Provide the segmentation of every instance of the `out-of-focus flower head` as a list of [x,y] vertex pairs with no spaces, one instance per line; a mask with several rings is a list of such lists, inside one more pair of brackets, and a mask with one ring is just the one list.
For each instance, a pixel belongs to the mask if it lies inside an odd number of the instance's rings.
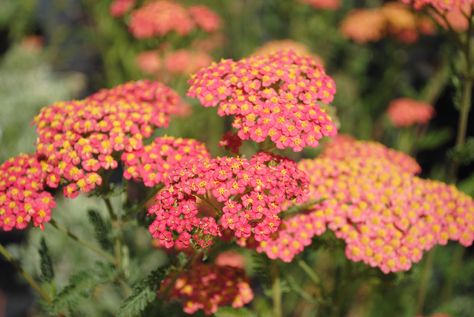
[[221,25],[221,20],[219,16],[215,12],[211,10],[207,7],[202,5],[195,5],[188,8],[189,13],[196,24],[200,28],[206,32],[212,33],[220,29]]
[[431,6],[436,8],[439,10],[443,10],[448,11],[453,10],[460,9],[466,5],[470,4],[474,4],[472,0],[401,0],[403,3],[412,5],[417,9],[423,8],[423,7],[427,6]]
[[409,8],[403,4],[390,2],[379,8],[361,9],[352,10],[343,21],[341,25],[341,31],[344,36],[358,43],[365,43],[378,41],[387,36],[392,36],[404,43],[412,43],[416,41],[420,34],[434,34],[434,25],[425,17],[420,17],[411,12]]
[[336,10],[340,8],[341,6],[341,1],[339,0],[300,0],[304,3],[308,4],[317,9],[321,9]]
[[380,143],[373,141],[360,141],[346,135],[339,135],[326,144],[320,157],[339,160],[354,158],[378,158],[385,159],[391,162],[401,170],[401,171],[415,175],[421,172],[421,167],[412,157],[402,152],[397,151],[387,147]]
[[163,182],[169,175],[171,171],[180,170],[186,164],[193,160],[200,160],[209,159],[210,155],[207,150],[204,144],[195,140],[170,137],[158,137],[152,143],[137,150],[133,150],[128,152],[124,152],[121,159],[124,164],[124,177],[127,179],[132,179],[136,181],[142,181],[146,187],[152,187]]
[[242,144],[242,140],[238,137],[239,136],[231,131],[227,131],[224,135],[219,143],[219,146],[223,147],[230,151],[231,153],[238,154],[240,148]]
[[312,58],[320,64],[324,65],[322,59],[317,55],[310,52],[309,48],[305,45],[299,42],[293,40],[287,39],[281,40],[275,40],[269,41],[264,44],[256,50],[252,55],[254,56],[272,54],[276,53],[279,51],[290,50],[300,55],[313,57]]
[[230,266],[239,268],[243,269],[245,266],[245,257],[241,254],[236,251],[226,251],[222,252],[216,257],[215,262],[217,265],[224,266]]
[[115,169],[118,164],[114,155],[121,152],[137,151],[143,148],[143,139],[151,136],[154,129],[167,126],[170,117],[174,112],[176,107],[181,101],[176,93],[161,83],[146,81],[139,81],[124,84],[111,89],[104,89],[83,100],[56,103],[42,109],[33,122],[37,127],[38,138],[37,143],[37,152],[39,159],[43,161],[43,168],[47,175],[47,185],[53,188],[64,185],[64,193],[66,197],[74,197],[80,192],[89,192],[102,183],[101,171]]
[[411,126],[417,124],[427,124],[431,119],[434,115],[435,112],[433,107],[426,103],[407,98],[400,98],[394,100],[391,102],[387,111],[387,114],[391,122],[397,127],[406,127]]
[[36,53],[41,51],[43,49],[44,43],[44,39],[40,36],[34,35],[30,35],[23,38],[21,43],[21,47],[27,50],[27,51]]
[[126,14],[135,4],[136,0],[113,0],[115,1],[110,4],[110,15],[114,17],[120,17]]
[[219,307],[226,306],[231,306],[234,308],[242,307],[253,299],[253,293],[248,279],[245,273],[241,268],[211,264],[198,263],[189,268],[186,272],[181,273],[177,276],[172,274],[163,281],[158,295],[166,290],[170,289],[168,298],[183,301],[183,309],[185,313],[193,314],[199,310],[203,310],[205,314],[210,315],[215,313]]
[[152,51],[145,51],[138,54],[137,59],[137,64],[140,70],[145,73],[150,74],[155,74],[160,70],[162,66],[162,62],[159,56],[158,57],[158,52],[154,50],[150,50]]
[[[379,267],[384,273],[408,270],[412,264],[421,260],[424,251],[431,249],[436,244],[445,244],[450,240],[458,241],[465,246],[471,245],[474,239],[474,200],[452,186],[436,181],[424,180],[410,174],[402,172],[395,164],[383,158],[351,158],[344,160],[338,160],[323,158],[301,161],[298,166],[310,176],[310,196],[314,199],[324,199],[324,201],[309,208],[306,213],[284,220],[280,235],[272,241],[265,241],[258,250],[267,253],[269,257],[290,261],[308,241],[306,236],[313,232],[319,236],[327,228],[346,243],[346,256],[353,261],[361,261],[373,267]],[[275,250],[289,250],[284,253]],[[301,232],[305,232],[303,237],[299,236]],[[290,244],[296,240],[299,244]]]
[[172,1],[158,0],[147,3],[140,8],[132,12],[129,27],[131,32],[135,37],[140,39],[164,36],[171,32],[175,32],[182,36],[188,35],[192,31],[196,29],[201,29],[206,32],[215,32],[220,26],[220,20],[219,16],[205,6],[194,6],[187,8],[179,3]]
[[35,226],[43,227],[44,223],[48,222],[51,217],[51,209],[55,207],[55,203],[52,196],[45,188],[45,180],[46,176],[43,171],[40,163],[34,155],[21,154],[8,160],[0,165],[0,228],[6,231],[14,229],[25,229],[30,222]]
[[170,52],[165,54],[164,61],[164,67],[169,73],[174,74],[189,75],[204,67],[209,66],[212,62],[212,57],[205,52],[201,51],[194,51],[186,49],[182,49]]
[[[277,231],[280,224],[280,219],[278,215],[282,210],[284,203],[288,201],[302,201],[306,193],[307,179],[306,175],[297,169],[294,162],[284,158],[264,153],[259,153],[249,160],[243,158],[229,157],[223,157],[209,160],[195,161],[183,169],[171,172],[169,184],[156,195],[154,205],[150,207],[149,214],[156,216],[149,229],[154,239],[158,240],[159,244],[167,248],[185,249],[192,245],[203,248],[212,244],[213,237],[221,236],[225,229],[238,239],[242,238],[246,239],[251,237],[258,241],[266,240],[272,233]],[[199,208],[199,204],[209,204],[213,209],[213,215],[201,216]]]
[[333,136],[337,133],[335,124],[320,104],[332,102],[336,90],[334,80],[326,74],[322,66],[308,56],[301,56],[291,51],[280,51],[275,53],[261,56],[253,56],[239,61],[223,60],[199,71],[191,78],[188,95],[199,99],[203,106],[208,107],[218,106],[218,114],[221,116],[234,115],[233,127],[238,130],[238,136],[243,140],[250,139],[258,143],[265,141],[267,137],[281,149],[289,147],[296,151],[300,151],[306,146],[317,146],[320,139],[325,136]]

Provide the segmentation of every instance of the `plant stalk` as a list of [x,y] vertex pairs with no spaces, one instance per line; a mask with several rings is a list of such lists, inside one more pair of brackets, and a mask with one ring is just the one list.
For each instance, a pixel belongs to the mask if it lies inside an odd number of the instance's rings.
[[272,268],[271,266],[272,274],[272,281],[273,279],[272,288],[273,313],[272,316],[275,317],[283,317],[282,312],[282,299],[281,280],[278,267],[276,263],[272,263]]

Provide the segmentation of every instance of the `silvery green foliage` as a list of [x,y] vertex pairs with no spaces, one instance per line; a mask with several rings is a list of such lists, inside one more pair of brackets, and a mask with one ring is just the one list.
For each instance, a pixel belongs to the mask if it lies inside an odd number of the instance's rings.
[[34,150],[34,144],[36,136],[34,129],[30,123],[40,108],[56,101],[72,99],[84,85],[84,80],[81,74],[58,74],[53,71],[40,52],[17,45],[8,51],[0,63],[0,145],[0,162],[21,152],[29,152]]

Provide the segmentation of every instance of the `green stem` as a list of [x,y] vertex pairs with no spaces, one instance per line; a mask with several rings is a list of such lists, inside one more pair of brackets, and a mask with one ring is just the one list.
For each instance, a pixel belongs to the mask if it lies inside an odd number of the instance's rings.
[[115,235],[115,239],[114,250],[115,258],[114,262],[116,266],[119,271],[122,269],[122,250],[121,231],[120,233],[121,227],[121,221],[114,211],[110,198],[106,197],[104,198],[103,198],[105,203],[113,225],[118,232]]
[[301,259],[297,263],[300,268],[306,273],[313,283],[320,287],[323,292],[323,286],[321,280],[317,274],[305,261]]
[[272,268],[271,266],[272,273],[272,277],[273,281],[272,286],[272,291],[273,311],[273,317],[282,317],[282,298],[281,281],[278,267],[276,263],[272,263]]
[[428,254],[422,270],[419,285],[417,301],[416,312],[417,315],[423,315],[423,310],[427,293],[428,288],[433,268],[434,260],[435,249],[432,249]]
[[52,299],[49,294],[36,283],[30,274],[23,270],[23,269],[20,264],[1,243],[0,245],[0,254],[10,263],[14,266],[14,267],[22,276],[33,289],[38,293],[41,298],[49,304],[52,304]]
[[53,219],[52,220],[51,218],[50,223],[54,228],[63,233],[67,235],[68,237],[92,251],[98,255],[104,258],[108,261],[114,263],[114,258],[109,254],[92,244],[80,238],[66,228],[60,225]]

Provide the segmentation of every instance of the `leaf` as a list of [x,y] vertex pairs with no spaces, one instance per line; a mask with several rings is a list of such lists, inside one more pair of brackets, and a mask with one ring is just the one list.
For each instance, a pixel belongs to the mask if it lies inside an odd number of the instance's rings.
[[237,309],[229,307],[222,307],[213,315],[216,317],[256,317],[256,314],[252,312],[248,309],[244,308]]
[[474,138],[470,137],[465,143],[465,144],[457,146],[454,148],[449,152],[449,156],[456,161],[464,165],[467,165],[473,162],[474,162]]
[[38,251],[40,256],[40,264],[41,276],[41,280],[45,282],[50,282],[53,280],[55,273],[54,275],[54,270],[52,262],[46,242],[44,238],[45,237],[42,237],[40,243],[40,247]]
[[450,139],[452,135],[452,131],[448,128],[444,129],[443,129],[431,131],[424,134],[416,143],[416,148],[422,150],[429,150],[434,149],[446,143]]
[[474,174],[471,174],[470,176],[460,182],[457,186],[460,190],[469,195],[473,197],[474,197]]
[[127,317],[140,316],[141,312],[143,312],[148,305],[156,299],[157,295],[156,293],[159,287],[160,283],[167,274],[169,268],[158,268],[152,272],[144,279],[139,282],[134,286],[134,290],[133,294],[126,299],[120,308],[117,317]]
[[54,299],[53,304],[53,308],[56,312],[63,311],[75,306],[80,299],[90,297],[93,289],[97,286],[114,279],[116,273],[112,266],[97,263],[95,269],[91,270],[82,271],[76,274],[71,277],[68,285],[62,289],[62,290]]
[[102,248],[107,251],[112,250],[112,243],[109,237],[110,229],[105,222],[101,216],[100,213],[94,210],[90,209],[88,212],[88,216],[90,223],[94,226],[95,237]]

